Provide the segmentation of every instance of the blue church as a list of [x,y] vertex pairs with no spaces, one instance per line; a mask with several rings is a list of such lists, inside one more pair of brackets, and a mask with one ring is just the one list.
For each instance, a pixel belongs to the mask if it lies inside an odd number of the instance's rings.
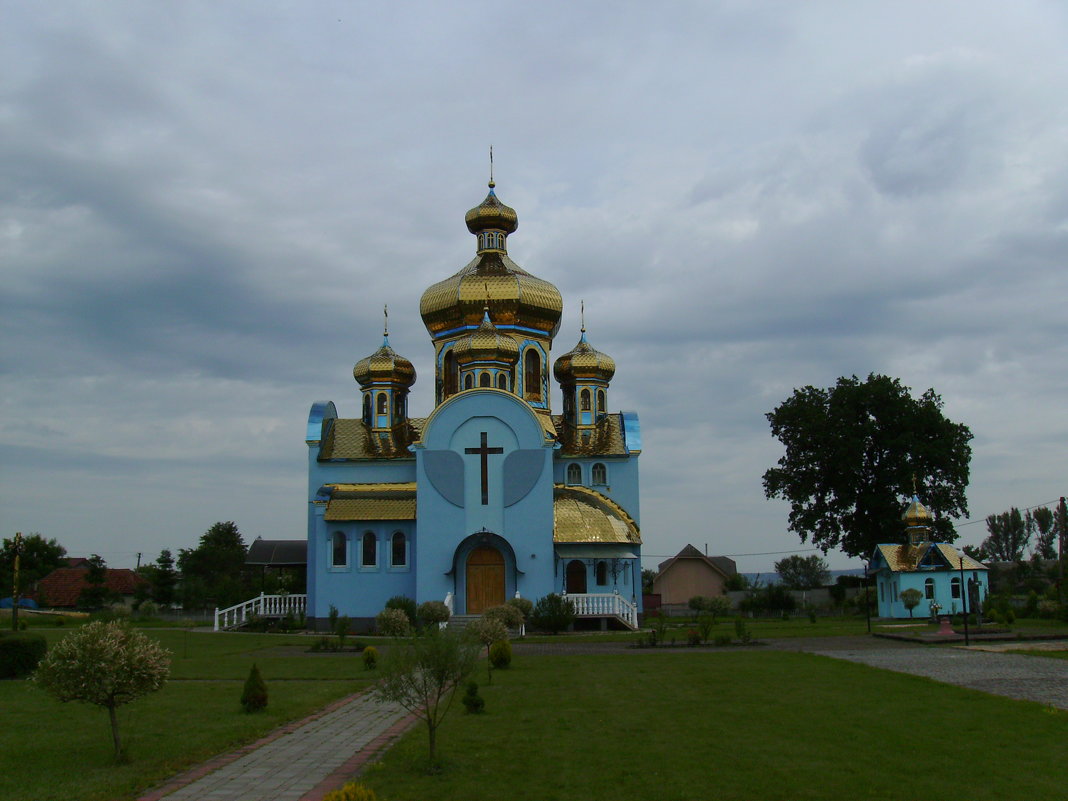
[[[584,322],[577,345],[551,363],[551,347],[560,327],[563,303],[559,289],[519,267],[508,255],[507,239],[518,227],[517,213],[498,199],[491,179],[487,198],[466,214],[467,229],[475,236],[475,258],[458,272],[423,291],[419,310],[434,350],[434,408],[425,419],[408,416],[409,395],[417,378],[411,362],[391,349],[387,327],[381,347],[355,364],[353,374],[361,393],[359,417],[340,417],[333,401],[314,402],[308,420],[307,618],[312,627],[325,621],[332,606],[366,629],[392,596],[404,595],[416,601],[443,600],[455,615],[476,615],[517,595],[535,601],[550,593],[567,594],[581,620],[635,627],[641,603],[639,484],[640,427],[635,412],[609,412],[609,394],[616,363],[588,342]],[[563,396],[561,414],[552,413],[549,366]]]

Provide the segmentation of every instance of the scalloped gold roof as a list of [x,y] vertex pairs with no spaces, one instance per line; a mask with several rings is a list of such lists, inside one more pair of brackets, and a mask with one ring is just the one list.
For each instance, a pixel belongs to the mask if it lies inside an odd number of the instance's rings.
[[942,543],[925,543],[917,545],[882,544],[877,547],[892,572],[907,572],[917,570],[920,563],[931,548],[935,548],[944,561],[944,568],[950,570],[960,569],[960,562],[963,558],[963,570],[988,570],[986,566],[948,544]]
[[625,510],[613,501],[593,490],[587,488],[557,484],[554,488],[554,529],[553,542],[558,543],[620,543],[641,544],[641,539],[637,525]]
[[387,432],[372,433],[361,418],[337,418],[328,422],[320,447],[318,458],[323,461],[339,460],[414,459],[414,455],[408,450],[408,445],[419,439],[425,418],[409,418],[404,425]]
[[489,316],[488,310],[484,310],[483,320],[477,331],[462,340],[454,351],[457,362],[462,365],[486,361],[500,361],[515,364],[519,357],[519,347],[514,338],[497,330]]
[[919,501],[918,497],[914,495],[910,504],[903,514],[902,519],[907,527],[928,526],[932,520],[932,516],[929,510]]
[[614,375],[616,367],[613,358],[593,348],[587,341],[585,330],[583,329],[578,344],[570,351],[559,357],[554,364],[554,375],[560,384],[569,384],[582,379],[594,379],[609,382]]
[[409,388],[416,381],[416,374],[413,364],[406,358],[396,353],[390,346],[387,337],[379,349],[369,356],[362,359],[356,363],[353,369],[354,378],[362,387],[381,382],[398,384]]
[[514,232],[518,226],[518,219],[516,211],[503,203],[495,196],[494,183],[490,182],[490,191],[482,203],[468,211],[465,216],[465,221],[470,232],[474,234],[487,229],[502,230],[509,234]]

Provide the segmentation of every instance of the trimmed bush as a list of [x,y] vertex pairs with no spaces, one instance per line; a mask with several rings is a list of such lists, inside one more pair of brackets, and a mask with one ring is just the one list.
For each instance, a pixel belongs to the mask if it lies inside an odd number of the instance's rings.
[[509,640],[499,640],[490,646],[488,654],[489,661],[495,670],[506,669],[510,666],[512,659],[512,648]]
[[461,700],[465,708],[465,712],[469,714],[481,714],[484,710],[485,702],[478,692],[478,684],[472,681],[467,684],[466,691]]
[[744,644],[751,643],[752,637],[747,624],[742,618],[735,619],[735,636]]
[[393,607],[388,607],[376,616],[376,628],[380,635],[391,637],[405,637],[410,635],[412,627],[409,618],[404,610]]
[[403,611],[412,627],[416,625],[418,617],[416,602],[407,596],[399,595],[391,598],[386,602],[385,609],[398,609]]
[[725,634],[717,634],[714,640],[714,644],[718,647],[722,647],[731,645],[732,639],[731,635],[723,633]]
[[47,641],[42,635],[32,634],[13,634],[0,637],[0,679],[25,677],[34,671],[47,652]]
[[448,621],[451,615],[447,606],[441,601],[428,601],[419,605],[417,610],[419,620],[423,626],[437,625]]
[[323,801],[377,801],[377,797],[375,793],[364,785],[356,782],[349,782],[339,789],[330,792],[323,797]]
[[372,670],[376,669],[378,661],[378,650],[373,646],[369,646],[363,650],[362,657],[363,663],[366,670]]
[[267,706],[268,700],[267,688],[257,665],[253,664],[248,677],[245,682],[240,702],[242,707],[247,714],[262,710]]
[[533,602],[528,599],[520,597],[514,597],[507,600],[506,604],[514,607],[519,610],[523,617],[524,621],[529,620],[534,608]]
[[552,634],[556,634],[564,630],[573,623],[575,616],[574,604],[569,600],[558,594],[551,593],[538,600],[530,617],[531,624],[537,629]]
[[484,612],[484,617],[498,620],[508,629],[517,629],[523,624],[524,620],[522,613],[515,607],[511,605],[505,604],[492,607],[488,609]]

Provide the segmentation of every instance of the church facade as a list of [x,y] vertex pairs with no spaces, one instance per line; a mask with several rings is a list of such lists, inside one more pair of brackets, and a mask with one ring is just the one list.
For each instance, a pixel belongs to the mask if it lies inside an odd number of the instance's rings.
[[[639,483],[640,429],[636,413],[607,410],[615,362],[588,343],[584,323],[576,346],[552,363],[551,348],[560,326],[563,304],[558,288],[520,268],[508,255],[507,239],[518,227],[517,213],[497,199],[493,181],[485,200],[466,214],[466,225],[476,240],[476,257],[456,274],[424,290],[419,309],[434,350],[434,410],[425,418],[408,417],[408,398],[417,377],[411,362],[391,349],[387,328],[381,347],[355,365],[353,373],[360,390],[360,417],[340,417],[333,401],[315,402],[308,418],[306,441],[309,450],[307,616],[311,626],[326,620],[332,606],[365,629],[392,596],[444,601],[456,615],[474,615],[517,595],[534,601],[550,593],[568,594],[581,617],[636,624],[641,602]],[[551,409],[550,368],[564,398],[560,415]]]

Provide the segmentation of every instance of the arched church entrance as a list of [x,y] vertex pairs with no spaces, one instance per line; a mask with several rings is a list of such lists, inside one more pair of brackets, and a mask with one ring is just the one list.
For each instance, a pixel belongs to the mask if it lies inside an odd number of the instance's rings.
[[581,560],[572,560],[567,564],[566,571],[566,592],[569,594],[585,594],[587,591],[587,573],[586,566]]
[[478,546],[469,553],[466,563],[466,614],[480,614],[491,607],[503,604],[505,600],[505,562],[503,554],[496,548],[489,546]]

